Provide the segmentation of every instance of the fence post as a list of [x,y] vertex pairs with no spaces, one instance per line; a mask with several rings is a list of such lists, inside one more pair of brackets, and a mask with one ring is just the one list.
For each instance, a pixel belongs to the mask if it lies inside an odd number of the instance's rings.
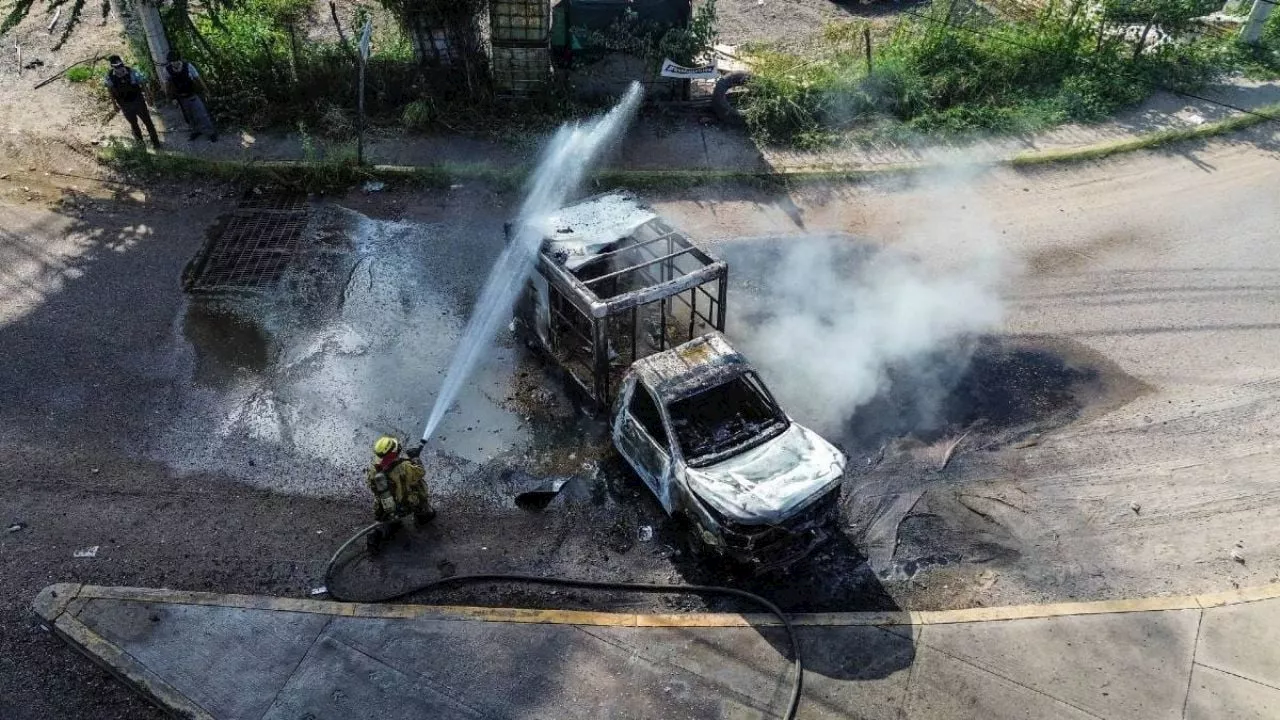
[[357,165],[364,165],[363,155],[365,118],[364,102],[365,90],[365,73],[370,50],[371,28],[371,19],[367,19],[361,34],[359,49],[358,102],[357,129]]
[[866,66],[868,77],[872,74],[873,67],[872,50],[872,43],[870,29],[869,27],[864,27],[863,34],[865,54]]

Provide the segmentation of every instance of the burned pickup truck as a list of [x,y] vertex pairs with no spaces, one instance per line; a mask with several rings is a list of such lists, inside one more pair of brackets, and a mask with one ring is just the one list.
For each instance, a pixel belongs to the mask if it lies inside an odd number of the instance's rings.
[[731,348],[724,336],[728,265],[703,250],[628,193],[616,192],[593,197],[560,210],[549,224],[533,275],[516,307],[516,332],[554,361],[588,409],[614,408],[611,423],[614,445],[671,515],[687,521],[699,547],[756,568],[781,565],[802,555],[824,538],[827,523],[834,517],[846,459],[837,448],[786,416],[745,358]]
[[718,333],[710,333],[670,350],[639,359],[622,381],[612,420],[612,438],[617,449],[672,516],[683,516],[702,545],[736,562],[765,568],[791,562],[822,542],[835,519],[846,458],[836,447],[783,413],[750,364]]

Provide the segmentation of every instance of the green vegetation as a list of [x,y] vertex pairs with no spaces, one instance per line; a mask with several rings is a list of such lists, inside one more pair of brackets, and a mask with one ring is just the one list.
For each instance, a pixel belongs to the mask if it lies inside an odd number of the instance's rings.
[[421,187],[448,187],[455,175],[450,169],[442,167],[391,169],[356,165],[353,156],[339,155],[299,162],[241,162],[221,161],[174,153],[151,153],[131,142],[120,140],[110,143],[99,150],[99,159],[106,166],[128,179],[141,180],[153,177],[176,177],[233,182],[251,186],[271,186],[311,193],[340,192],[369,179],[391,180]]
[[716,21],[717,17],[717,0],[706,0],[696,8],[686,27],[669,27],[641,20],[636,12],[629,9],[613,25],[603,32],[588,32],[580,40],[585,47],[604,51],[625,53],[657,63],[666,58],[687,66],[693,65],[710,51],[717,39]]
[[107,72],[107,67],[106,63],[101,61],[97,63],[79,65],[69,68],[64,75],[68,82],[74,83],[101,82]]
[[861,24],[848,24],[829,27],[813,57],[799,58],[763,49],[755,51],[756,69],[742,104],[749,131],[761,142],[810,147],[826,144],[852,128],[874,126],[881,135],[925,133],[954,136],[977,132],[1026,132],[1069,121],[1095,122],[1147,97],[1157,89],[1189,90],[1226,71],[1253,69],[1254,75],[1280,70],[1280,42],[1258,49],[1242,47],[1229,37],[1206,30],[1196,34],[1194,18],[1216,9],[1216,3],[1181,0],[1106,0],[1096,14],[1085,13],[1082,3],[1051,5],[1036,18],[1001,19],[978,6],[942,1],[908,15],[873,45],[873,67],[868,73]]
[[[205,5],[197,12],[185,4],[173,4],[162,11],[172,45],[201,70],[211,93],[210,106],[224,118],[251,128],[294,126],[299,120],[340,138],[354,133],[354,110],[357,87],[357,68],[354,48],[336,40],[319,42],[307,38],[305,27],[314,4],[309,0],[240,0],[232,5]],[[366,107],[371,117],[390,116],[414,97],[418,72],[409,43],[396,28],[381,28],[375,36],[367,74]],[[367,11],[359,7],[345,32],[356,35]]]
[[[357,64],[355,44],[373,6],[356,6],[352,17],[342,19],[344,41],[308,39],[304,27],[318,22],[332,28],[329,17],[312,17],[313,0],[237,0],[229,5],[207,1],[196,10],[177,2],[163,12],[171,43],[205,75],[211,93],[210,106],[222,119],[251,128],[304,128],[327,141],[349,141],[356,133]],[[375,19],[371,54],[366,73],[366,121],[375,126],[396,126],[413,131],[444,130],[482,134],[521,134],[529,130],[540,130],[596,108],[575,103],[557,86],[548,86],[542,94],[523,100],[518,108],[495,98],[485,77],[484,56],[475,22],[488,0],[375,0],[385,11]],[[437,66],[439,58],[415,58],[413,39],[448,55],[447,65]]]

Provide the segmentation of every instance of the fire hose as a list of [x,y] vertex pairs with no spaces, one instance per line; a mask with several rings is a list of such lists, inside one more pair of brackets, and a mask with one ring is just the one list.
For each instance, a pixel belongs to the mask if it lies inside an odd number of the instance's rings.
[[487,573],[455,575],[421,583],[405,590],[371,600],[345,597],[334,589],[333,580],[339,558],[347,548],[374,530],[387,523],[377,522],[363,528],[341,545],[327,563],[324,578],[328,595],[335,600],[347,602],[391,602],[419,593],[450,586],[484,582],[513,582],[597,590],[607,590],[662,594],[681,593],[731,596],[746,600],[765,609],[780,620],[789,640],[794,675],[791,693],[783,719],[795,720],[803,685],[803,666],[798,639],[793,625],[780,608],[766,598],[744,590],[722,586],[595,581],[580,579],[509,573]]

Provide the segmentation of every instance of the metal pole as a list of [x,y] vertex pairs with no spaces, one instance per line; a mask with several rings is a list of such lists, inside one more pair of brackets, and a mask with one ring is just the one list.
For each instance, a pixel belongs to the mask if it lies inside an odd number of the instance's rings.
[[363,156],[365,115],[364,104],[365,73],[366,63],[362,56],[359,66],[358,91],[357,141],[357,165],[364,165],[364,160]]
[[726,312],[727,286],[728,282],[727,278],[728,272],[727,268],[721,277],[718,292],[717,313],[716,317],[717,321],[717,330],[724,332],[726,319]]
[[699,290],[698,287],[694,287],[691,291],[691,304],[689,330],[689,339],[692,340],[694,336],[695,326],[697,318],[697,295]]
[[595,400],[599,407],[607,408],[610,401],[610,387],[607,326],[608,318],[593,318],[592,338],[593,350],[593,365]]
[[869,27],[864,27],[863,33],[867,74],[871,76],[873,67],[872,58],[872,46],[871,35]]

